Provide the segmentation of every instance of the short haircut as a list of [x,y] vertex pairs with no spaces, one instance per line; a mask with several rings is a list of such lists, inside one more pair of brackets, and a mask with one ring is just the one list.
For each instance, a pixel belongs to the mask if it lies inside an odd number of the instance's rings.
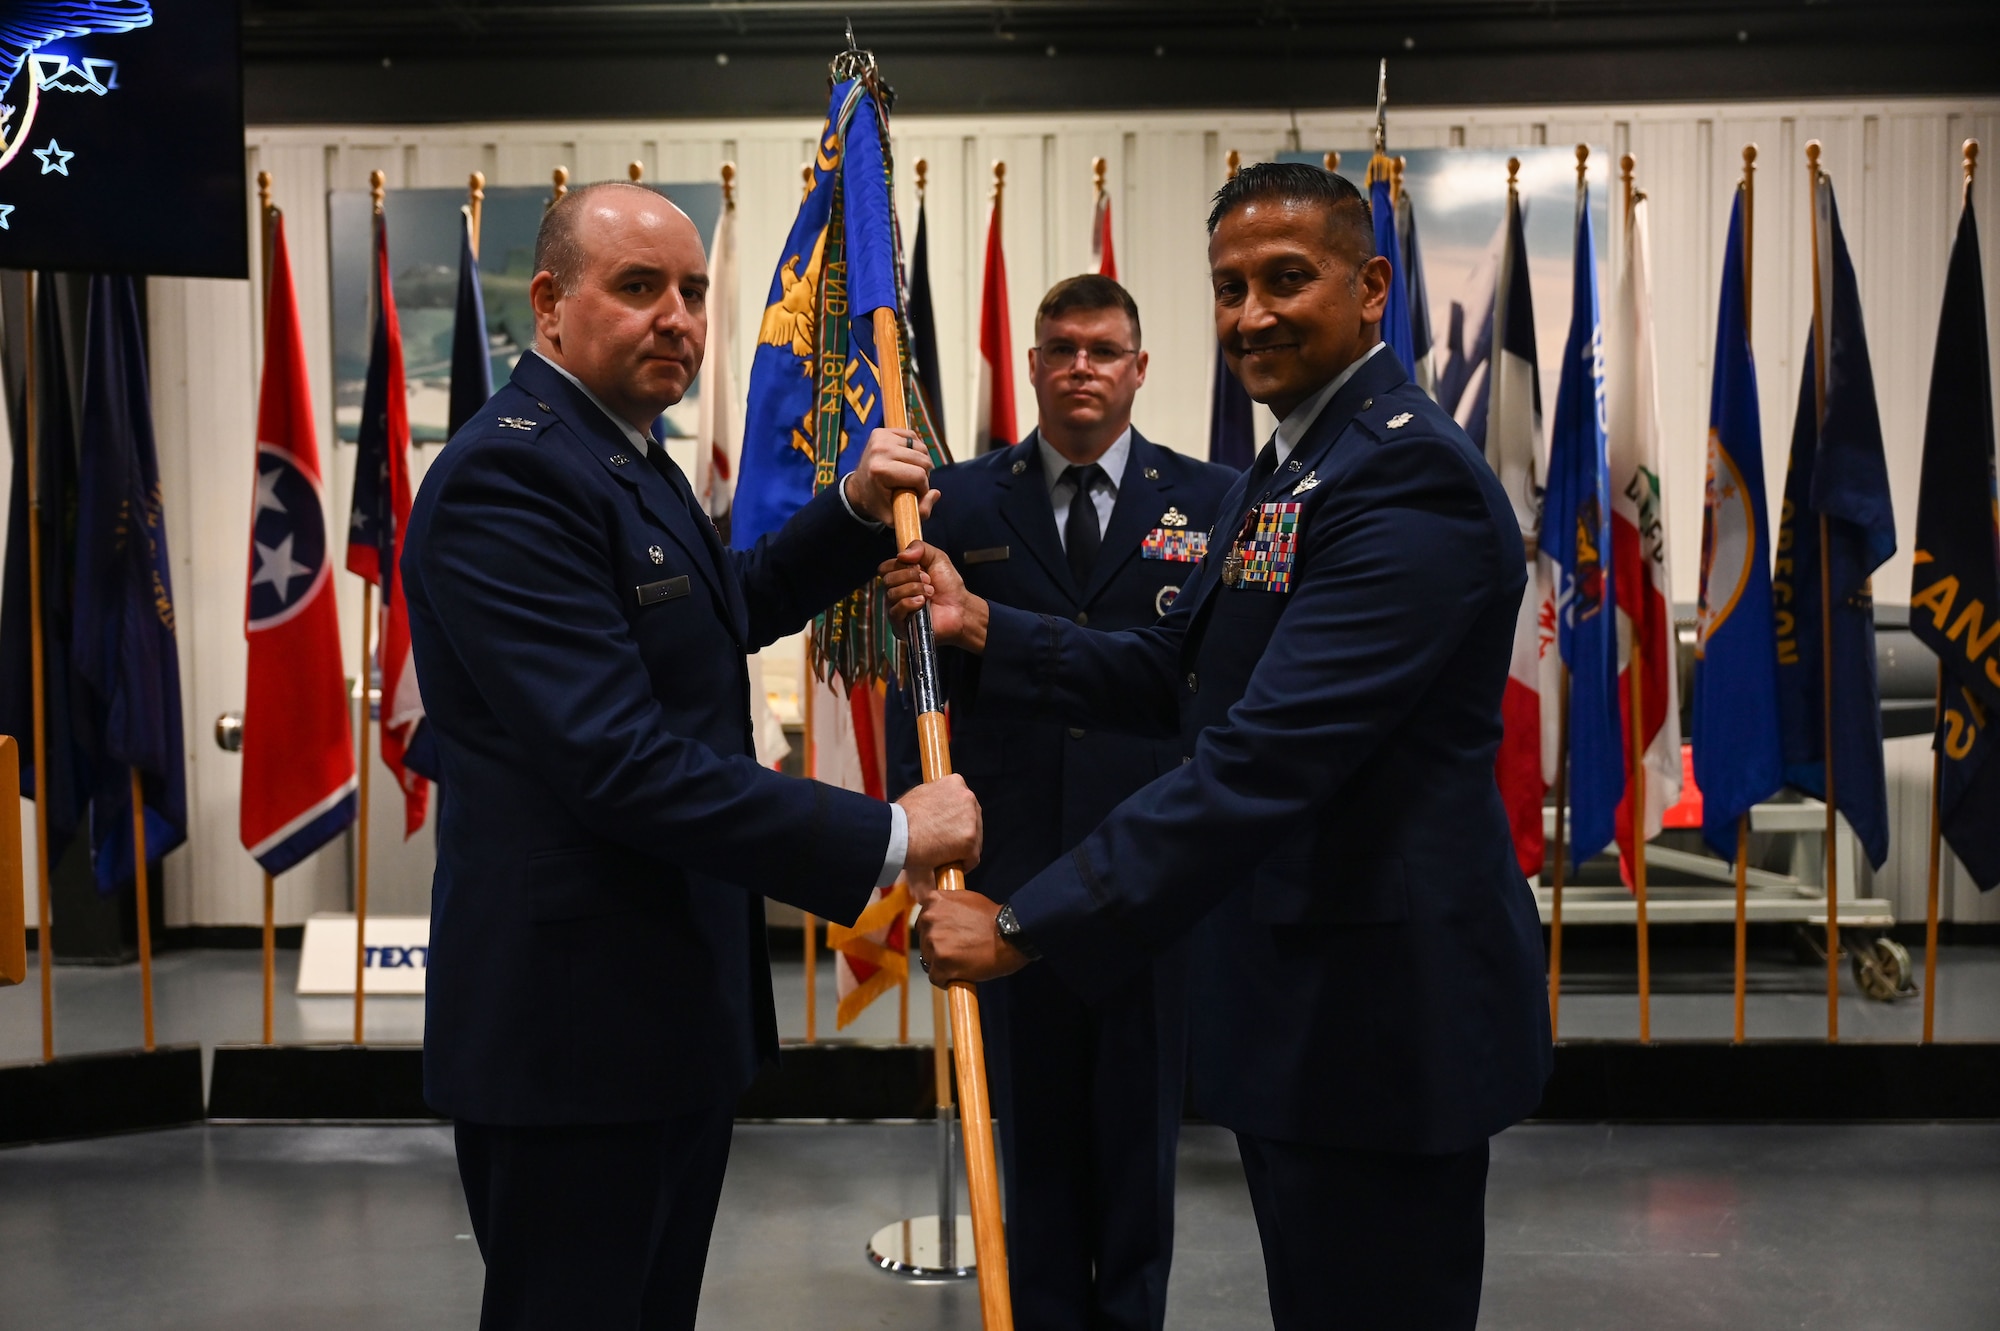
[[1073,311],[1123,310],[1132,323],[1134,349],[1141,344],[1140,319],[1137,304],[1127,290],[1115,279],[1101,274],[1082,274],[1061,280],[1048,291],[1036,311],[1034,325],[1037,341],[1043,321]]
[[1372,211],[1368,199],[1349,179],[1305,162],[1259,162],[1243,168],[1216,192],[1206,226],[1211,237],[1222,220],[1233,211],[1254,202],[1278,202],[1321,207],[1327,215],[1329,240],[1352,261],[1357,270],[1376,255]]
[[534,272],[551,272],[558,291],[565,296],[574,294],[583,272],[586,257],[576,232],[588,198],[601,190],[641,190],[656,199],[667,201],[657,191],[626,181],[603,181],[572,188],[545,209],[538,230],[534,252]]

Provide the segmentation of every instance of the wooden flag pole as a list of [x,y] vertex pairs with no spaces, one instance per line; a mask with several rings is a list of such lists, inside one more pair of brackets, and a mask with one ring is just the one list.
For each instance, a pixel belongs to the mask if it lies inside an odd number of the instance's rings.
[[475,262],[479,257],[486,178],[482,172],[474,171],[469,175],[468,210],[470,226],[470,245]]
[[[357,832],[355,907],[356,932],[353,1044],[364,1044],[365,972],[365,937],[369,860],[370,774],[369,730],[373,687],[373,665],[372,640],[375,614],[372,583],[364,580],[360,640],[358,753]],[[385,225],[383,218],[386,177],[379,169],[370,175],[377,232]]]
[[[960,981],[949,986],[948,1003],[958,1079],[967,1179],[971,1205],[982,1319],[986,1331],[1012,1331],[1013,1321],[998,1178],[978,1001],[974,986]],[[936,650],[927,610],[920,610],[910,623],[910,651],[922,773],[926,784],[951,774],[948,731],[939,698]],[[897,311],[887,307],[874,310],[874,343],[887,371],[880,376],[885,426],[896,430],[909,428],[901,370],[901,334]],[[901,491],[893,502],[898,548],[923,540],[919,495]],[[964,890],[963,868],[948,864],[937,869],[937,886],[940,891]]]
[[[275,897],[274,876],[266,871],[263,875],[262,909],[262,972],[263,1044],[274,1044],[275,944]],[[272,200],[272,174],[268,171],[259,171],[257,179],[259,194],[262,246],[262,296],[268,330],[269,296],[272,274],[275,224],[279,213]]]
[[142,991],[143,1047],[148,1052],[155,1050],[155,1022],[150,925],[150,899],[142,781],[139,769],[134,765],[130,770],[130,796],[132,804],[133,838],[138,944]]
[[[1934,1036],[1936,957],[1938,942],[1941,846],[1940,803],[1943,753],[1941,747],[1934,746],[1931,797],[1929,803],[1929,846],[1926,909],[1926,946],[1921,1043],[1932,1044]],[[1946,680],[1944,664],[1940,662],[1938,669],[1935,719],[1941,719],[1945,703]]]
[[[1749,814],[1739,814],[1735,863],[1734,1004],[1733,1042],[1739,1044],[1744,1042],[1747,977],[1747,862]],[[1754,198],[1754,177],[1757,149],[1753,143],[1743,148],[1743,224],[1742,255],[1745,333],[1748,338],[1751,329]]]
[[938,1266],[948,1272],[959,1267],[956,1249],[956,1189],[952,1145],[954,1106],[950,1021],[945,993],[942,989],[927,985],[930,990],[933,1026],[933,1067],[937,1117],[937,1161],[936,1165]]
[[[1826,913],[1826,973],[1829,1044],[1839,1040],[1839,957],[1836,771],[1833,748],[1833,689],[1829,520],[1824,513],[1819,514],[1819,552],[1822,667],[1822,735],[1825,788],[1824,874]],[[1828,341],[1825,333],[1817,201],[1822,175],[1819,164],[1821,145],[1815,138],[1805,146],[1809,175],[1809,212],[1811,219],[1811,241],[1816,430],[1824,427]]]
[[[1646,850],[1646,792],[1643,673],[1644,637],[1641,606],[1627,612],[1630,626],[1628,735],[1629,765],[1627,801],[1631,828],[1633,885],[1636,913],[1639,999],[1639,1041],[1650,1042],[1650,996],[1651,988]],[[1633,182],[1634,154],[1621,155],[1622,232],[1628,266],[1633,260],[1630,250],[1636,196]],[[1580,171],[1585,149],[1580,145],[1578,149]]]
[[1570,680],[1569,668],[1564,664],[1560,669],[1558,701],[1558,734],[1551,928],[1549,972],[1549,998],[1552,1039],[1559,1037],[1563,921],[1562,917],[1563,893],[1566,869],[1565,846],[1565,820],[1568,798],[1568,731]]
[[39,487],[38,402],[36,344],[37,274],[26,274],[24,307],[25,423],[26,483],[28,487],[33,751],[37,787],[35,801],[37,897],[37,942],[41,1003],[43,1060],[54,1060],[54,1033],[48,818],[49,796],[41,526],[41,496]]
[[[816,916],[802,912],[805,1040],[809,1043],[816,1042],[817,954]],[[815,721],[817,682],[808,666],[804,680],[804,771],[807,778],[818,779]]]

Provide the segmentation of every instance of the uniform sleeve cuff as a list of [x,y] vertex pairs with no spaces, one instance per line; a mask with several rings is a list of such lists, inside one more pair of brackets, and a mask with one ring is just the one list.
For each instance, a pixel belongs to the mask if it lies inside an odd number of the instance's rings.
[[909,838],[908,816],[902,805],[891,803],[889,807],[891,818],[891,826],[883,865],[875,886],[880,888],[892,885],[904,870]]

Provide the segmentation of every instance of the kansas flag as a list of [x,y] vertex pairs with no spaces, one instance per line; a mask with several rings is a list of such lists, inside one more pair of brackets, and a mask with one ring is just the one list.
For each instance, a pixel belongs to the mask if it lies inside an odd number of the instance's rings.
[[1738,818],[1783,785],[1783,763],[1777,717],[1777,657],[1772,622],[1768,523],[1755,369],[1751,351],[1743,259],[1745,242],[1743,194],[1740,186],[1731,213],[1724,260],[1712,388],[1702,536],[1691,735],[1696,782],[1703,795],[1703,838],[1724,859],[1736,859]]
[[[901,311],[899,259],[883,121],[874,96],[859,79],[836,84],[819,138],[812,185],[797,215],[771,282],[751,367],[741,464],[731,532],[732,544],[745,550],[778,528],[812,497],[852,470],[871,431],[884,423],[879,377],[885,353],[897,374],[905,373],[898,348],[876,348],[871,316],[880,308]],[[913,428],[932,441],[922,395],[906,374],[905,394]]]
[[1571,324],[1561,365],[1551,444],[1548,482],[1539,547],[1553,559],[1557,572],[1558,647],[1570,672],[1569,747],[1572,863],[1579,867],[1613,840],[1616,809],[1625,788],[1614,585],[1608,565],[1611,509],[1608,475],[1603,341],[1587,188],[1578,186]]
[[1982,891],[2000,885],[2000,769],[1993,726],[2000,713],[2000,536],[1996,531],[1995,444],[1990,367],[1977,227],[1968,192],[1949,266],[1929,395],[1911,596],[1911,630],[1937,654],[1944,669],[1944,691],[1934,743],[1942,770],[1937,809],[1943,835]]
[[1822,684],[1824,664],[1821,601],[1822,517],[1829,545],[1834,799],[1878,869],[1887,857],[1889,833],[1870,574],[1895,551],[1896,542],[1880,425],[1855,276],[1839,223],[1831,182],[1822,174],[1815,189],[1818,319],[1808,343],[1784,497],[1773,585],[1779,671],[1779,709],[1787,782],[1818,798],[1826,793],[1824,738],[1829,722]]

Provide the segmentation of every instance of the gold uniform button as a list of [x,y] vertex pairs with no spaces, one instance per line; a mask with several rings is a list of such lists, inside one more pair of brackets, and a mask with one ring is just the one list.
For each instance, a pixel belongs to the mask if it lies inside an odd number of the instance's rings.
[[1075,618],[1075,623],[1079,626],[1088,626],[1089,622],[1089,617],[1087,612],[1080,611]]
[[1067,730],[1071,739],[1079,739],[1083,738],[1086,732],[1083,728],[1072,727]]

